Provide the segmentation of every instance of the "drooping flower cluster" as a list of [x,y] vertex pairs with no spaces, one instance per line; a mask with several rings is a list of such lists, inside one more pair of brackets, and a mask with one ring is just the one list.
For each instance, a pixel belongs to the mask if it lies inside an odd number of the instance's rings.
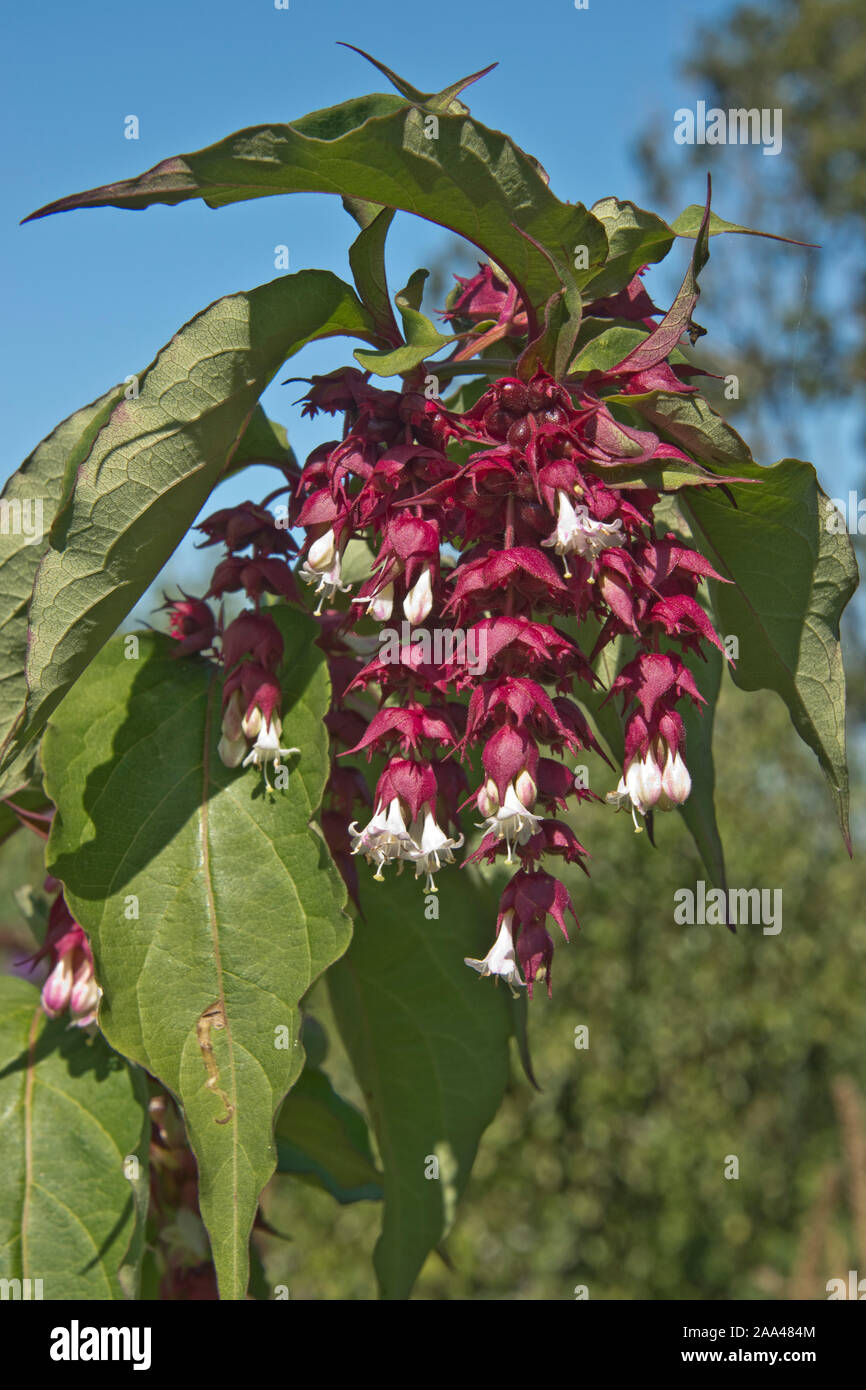
[[[178,656],[214,649],[219,639],[219,657],[224,667],[221,734],[218,749],[222,761],[229,767],[254,765],[262,768],[265,785],[270,789],[267,766],[274,764],[279,788],[288,784],[281,760],[301,751],[281,746],[282,727],[280,715],[282,696],[278,673],[284,652],[283,639],[272,614],[261,608],[263,594],[272,594],[297,603],[299,595],[289,560],[298,550],[287,528],[264,504],[246,503],[214,513],[198,526],[205,535],[204,547],[223,542],[227,552],[215,568],[208,591],[203,599],[184,598],[167,601],[171,634],[179,643]],[[252,604],[227,624],[216,620],[207,600],[242,591]]]
[[[343,416],[342,438],[319,445],[290,484],[291,500],[283,521],[252,501],[216,513],[201,524],[207,544],[227,547],[203,601],[184,596],[168,606],[180,654],[218,650],[225,670],[220,755],[228,766],[272,764],[283,779],[280,717],[283,640],[262,595],[299,602],[298,579],[312,588],[334,695],[328,721],[334,755],[322,812],[322,830],[353,897],[358,900],[358,860],[367,859],[378,881],[409,863],[428,894],[464,845],[464,813],[483,833],[465,862],[501,862],[516,870],[501,899],[495,943],[485,959],[466,963],[517,988],[549,976],[553,947],[548,918],[566,935],[566,916],[578,921],[567,889],[549,868],[557,858],[586,870],[587,852],[560,812],[596,796],[568,764],[589,751],[602,754],[575,694],[599,686],[592,664],[607,645],[625,634],[634,650],[606,696],[622,700],[625,754],[618,785],[605,799],[638,819],[683,804],[690,792],[681,701],[703,702],[684,655],[721,642],[696,594],[701,579],[720,578],[703,556],[669,531],[657,535],[655,478],[670,461],[700,471],[688,455],[647,428],[637,428],[605,398],[657,390],[688,394],[687,372],[667,360],[682,328],[661,321],[638,276],[620,293],[585,307],[589,316],[639,322],[648,332],[640,347],[613,367],[556,381],[541,367],[497,379],[461,414],[414,389],[380,390],[356,367],[312,379],[303,412]],[[490,265],[460,284],[448,314],[457,328],[474,330],[473,350],[525,335],[529,316],[503,273]],[[225,627],[204,600],[243,591],[251,605]],[[381,768],[373,794],[349,756],[378,760]],[[297,565],[297,548],[288,528],[305,533]],[[708,473],[697,480],[712,486],[727,480]]]
[[[379,390],[354,368],[313,380],[304,411],[345,414],[344,436],[313,451],[295,489],[292,522],[307,533],[300,576],[326,598],[348,591],[343,564],[350,541],[364,538],[374,553],[345,619],[336,611],[324,614],[323,639],[336,691],[329,727],[338,751],[324,815],[325,835],[353,893],[358,893],[354,859],[365,857],[380,881],[389,865],[411,864],[427,892],[464,843],[460,811],[471,803],[484,835],[469,861],[503,861],[517,869],[501,899],[495,944],[484,960],[467,963],[516,987],[549,975],[553,947],[547,917],[566,935],[566,914],[577,920],[567,888],[547,868],[554,857],[585,867],[586,851],[557,812],[596,795],[574,777],[567,760],[599,747],[574,695],[577,686],[598,686],[591,663],[610,642],[627,633],[636,650],[609,692],[623,700],[625,757],[618,788],[606,799],[637,817],[682,804],[690,793],[680,701],[703,701],[683,655],[707,641],[723,647],[696,595],[700,579],[718,577],[706,559],[669,532],[657,536],[653,512],[660,494],[640,480],[641,467],[689,457],[650,430],[624,425],[604,399],[608,391],[691,390],[668,364],[669,333],[655,355],[650,348],[606,371],[557,383],[540,367],[528,378],[502,376],[462,415],[414,392]],[[451,315],[496,321],[503,336],[523,331],[514,290],[489,268],[462,286]],[[655,309],[637,276],[625,292],[586,311],[641,320],[653,331]],[[358,771],[340,762],[348,754],[385,759],[372,799]],[[575,634],[589,619],[596,635],[591,651],[583,650]],[[362,635],[368,617],[384,626],[377,636]]]

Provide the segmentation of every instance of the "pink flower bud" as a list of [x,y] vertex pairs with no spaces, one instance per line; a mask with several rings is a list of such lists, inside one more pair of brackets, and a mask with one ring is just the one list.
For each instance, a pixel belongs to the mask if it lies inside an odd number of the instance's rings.
[[518,799],[528,810],[534,805],[537,794],[537,787],[528,771],[524,769],[515,780],[515,789]]
[[55,1018],[68,1007],[73,983],[73,972],[70,952],[66,952],[57,962],[44,984],[41,993],[42,1005],[49,1018]]
[[256,706],[246,713],[242,721],[242,729],[247,738],[256,738],[261,730],[262,726],[262,711]]
[[96,1007],[99,997],[99,991],[94,977],[92,963],[90,959],[84,958],[75,973],[69,998],[69,1006],[72,1014],[85,1015],[91,1014]]
[[489,777],[484,785],[477,794],[476,803],[478,809],[482,816],[486,818],[495,816],[501,805],[496,783]]

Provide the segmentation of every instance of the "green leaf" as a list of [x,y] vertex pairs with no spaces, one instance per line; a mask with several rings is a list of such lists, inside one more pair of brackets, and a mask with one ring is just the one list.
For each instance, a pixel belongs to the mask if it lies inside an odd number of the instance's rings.
[[15,811],[15,806],[25,813],[25,820],[28,812],[33,814],[35,818],[34,825],[41,825],[47,832],[47,826],[38,819],[50,811],[50,805],[41,786],[38,785],[23,787],[13,795],[9,795],[0,801],[0,844],[21,827],[23,823]]
[[247,292],[223,298],[191,320],[170,342],[140,379],[138,398],[117,404],[78,471],[74,491],[57,515],[35,585],[30,610],[30,643],[27,665],[27,711],[9,751],[30,740],[171,555],[225,469],[262,392],[286,358],[312,340],[339,334],[373,337],[370,320],[351,288],[327,271],[302,271]]
[[[708,234],[712,236],[727,233],[743,234],[776,240],[788,244],[811,247],[811,244],[768,232],[760,231],[724,220],[715,213],[711,213],[708,226]],[[698,234],[705,210],[702,205],[694,204],[685,209],[671,225],[671,230],[678,236],[692,238]]]
[[379,209],[374,205],[364,204],[365,209],[371,208],[374,214],[362,229],[349,251],[350,265],[358,295],[370,314],[378,334],[386,341],[396,345],[401,341],[389,297],[384,252],[386,238],[395,214],[392,208]]
[[425,93],[410,84],[377,59],[354,45],[337,41],[343,46],[359,54],[379,70],[401,94],[413,102],[422,104],[432,111],[451,110],[459,114],[468,114],[468,107],[457,99],[460,92],[496,67],[497,63],[491,64],[486,68],[459,80],[437,93]]
[[[624,728],[618,702],[606,698],[618,672],[637,651],[634,641],[629,634],[620,634],[607,644],[594,660],[594,669],[602,685],[592,688],[583,682],[575,689],[575,697],[590,717],[597,732],[607,747],[613,761],[617,780],[624,758]],[[581,650],[591,653],[603,625],[591,614],[579,624],[571,618],[559,623],[576,640]]]
[[470,382],[462,383],[448,396],[444,398],[443,403],[446,409],[459,414],[464,413],[472,407],[488,388],[490,383],[485,376]]
[[648,331],[632,325],[606,326],[588,341],[580,350],[571,367],[572,372],[607,371],[618,363],[648,336]]
[[694,841],[713,886],[727,892],[727,885],[723,847],[715,813],[715,774],[712,743],[715,712],[721,683],[723,656],[716,648],[708,648],[705,662],[693,653],[681,652],[681,657],[692,673],[699,690],[707,702],[699,711],[690,700],[683,701],[681,709],[686,735],[686,759],[692,783],[691,793],[679,811]]
[[638,207],[630,201],[621,201],[613,197],[606,197],[595,203],[589,211],[605,226],[609,247],[609,255],[606,264],[591,277],[584,287],[584,299],[599,299],[609,297],[624,288],[643,265],[658,262],[666,256],[674,241],[673,230],[657,216]]
[[366,1200],[380,1200],[382,1196],[381,1175],[374,1163],[365,1119],[361,1112],[338,1095],[326,1074],[308,1064],[281,1108],[276,1127],[279,1172],[292,1174],[323,1188],[342,1204]]
[[268,418],[261,405],[257,405],[232,455],[230,463],[222,477],[228,477],[247,467],[259,465],[274,466],[284,470],[291,470],[297,467],[297,461],[288,440],[287,432],[284,426]]
[[754,463],[748,446],[735,430],[698,394],[683,394],[654,391],[643,395],[615,395],[606,397],[607,404],[622,404],[634,409],[648,422],[673,441],[699,458],[705,463],[730,467],[736,465],[740,472],[743,464]]
[[[223,1299],[243,1299],[248,1277],[247,1245],[259,1194],[274,1170],[273,1118],[304,1063],[297,1039],[300,1001],[312,981],[345,950],[351,926],[342,912],[345,890],[310,819],[318,808],[329,765],[324,720],[330,691],[323,655],[313,642],[318,629],[304,614],[278,606],[271,610],[284,635],[283,741],[302,750],[292,760],[288,791],[268,797],[254,772],[226,769],[219,758],[221,674],[203,659],[174,659],[174,643],[154,633],[142,636],[140,660],[127,660],[119,637],[106,646],[54,715],[42,743],[47,790],[58,807],[47,854],[51,872],[63,881],[71,909],[90,937],[103,998],[98,1022],[112,1046],[161,1080],[181,1103],[200,1174],[199,1196]],[[205,1051],[209,1041],[217,1074],[215,1081]],[[204,1015],[216,1004],[216,1027]]]
[[341,576],[344,583],[350,586],[361,585],[369,578],[375,562],[377,551],[364,535],[352,537],[348,542],[342,555]]
[[[264,125],[240,131],[203,150],[165,160],[142,175],[64,198],[38,210],[33,217],[85,207],[110,206],[137,210],[154,203],[176,204],[199,196],[212,208],[251,198],[291,192],[326,192],[406,211],[448,227],[475,244],[503,268],[529,306],[543,305],[560,287],[559,277],[538,243],[562,263],[572,266],[577,246],[585,247],[589,266],[576,277],[586,281],[605,260],[608,245],[602,224],[581,205],[563,203],[550,191],[531,159],[507,137],[465,116],[443,112],[433,117],[401,97],[376,94],[308,115],[290,125]],[[438,135],[429,135],[431,119],[438,121]]]
[[455,335],[443,336],[420,310],[424,282],[430,273],[425,270],[415,271],[406,287],[394,297],[401,315],[406,343],[390,351],[372,351],[356,350],[354,355],[362,367],[384,377],[410,372],[428,357],[455,339]]
[[[425,896],[416,882],[396,877],[378,885],[362,872],[362,901],[365,917],[356,928],[350,951],[327,975],[336,1021],[366,1100],[384,1167],[385,1201],[382,1232],[373,1257],[381,1292],[384,1299],[406,1299],[428,1253],[440,1243],[453,1222],[456,1204],[467,1182],[480,1137],[499,1107],[508,1077],[509,1000],[489,979],[482,980],[463,963],[464,957],[482,957],[492,944],[495,925],[467,872],[454,868],[440,875],[441,920],[425,920]],[[432,1158],[438,1159],[439,1179],[425,1175],[433,1172]]]
[[709,258],[709,240],[707,231],[709,215],[709,181],[708,177],[708,197],[703,220],[697,235],[691,260],[680,288],[671,307],[654,329],[615,366],[610,375],[647,370],[670,356],[684,333],[688,333],[693,344],[705,331],[693,323],[691,316],[700,294],[698,278]]
[[129,1067],[98,1034],[92,1038],[63,1018],[50,1022],[41,1010],[38,991],[25,980],[0,976],[0,1163],[4,1177],[0,1194],[0,1277],[43,1281],[41,1292],[29,1295],[54,1301],[117,1300],[137,1297],[144,1234],[150,1128],[145,1077],[139,1069]]
[[721,574],[734,581],[734,585],[710,583],[721,634],[739,637],[739,655],[732,678],[744,690],[773,689],[784,699],[798,734],[817,756],[830,785],[844,839],[850,851],[848,820],[848,776],[845,747],[845,682],[839,638],[840,615],[857,586],[858,572],[849,536],[833,529],[837,513],[819,486],[812,465],[788,458],[768,468],[745,466],[746,476],[761,479],[756,485],[731,485],[736,508],[717,490],[689,490],[680,500],[696,538]]
[[561,380],[567,374],[581,322],[582,302],[580,294],[575,288],[565,288],[550,299],[546,307],[544,328],[541,334],[526,347],[518,362],[517,371],[527,381],[531,378],[539,364],[543,365],[556,380]]
[[699,463],[683,459],[663,458],[633,465],[620,465],[604,466],[599,473],[606,485],[622,489],[635,488],[648,488],[666,493],[675,492],[684,487],[705,487],[728,482],[730,475],[717,475]]
[[6,525],[0,527],[0,584],[4,598],[0,614],[0,753],[4,752],[22,715],[26,695],[27,611],[38,567],[47,549],[49,528],[62,498],[68,465],[75,466],[87,453],[97,432],[123,394],[124,387],[117,387],[66,419],[33,451],[4,487],[0,506]]
[[[572,373],[586,373],[593,371],[607,372],[618,364],[637,346],[646,340],[649,335],[649,330],[626,320],[611,320],[589,316],[582,319],[576,343],[577,354],[571,368]],[[675,347],[669,354],[667,360],[672,365],[684,364],[689,365],[687,357]],[[607,394],[604,398],[608,401],[630,401],[629,395]]]

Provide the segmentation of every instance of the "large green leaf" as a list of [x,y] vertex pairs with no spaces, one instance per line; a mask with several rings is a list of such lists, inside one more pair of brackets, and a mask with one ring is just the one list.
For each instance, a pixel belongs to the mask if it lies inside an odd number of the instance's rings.
[[506,271],[530,306],[541,307],[562,286],[550,260],[572,267],[578,248],[586,248],[587,268],[574,272],[578,285],[591,277],[606,260],[607,241],[603,225],[580,204],[563,203],[551,192],[531,159],[507,137],[462,114],[431,113],[399,96],[374,94],[305,116],[291,124],[263,125],[242,130],[200,151],[167,159],[142,175],[67,197],[39,209],[32,217],[86,207],[109,206],[138,210],[154,203],[176,204],[200,196],[213,209],[244,199],[293,192],[327,192],[407,211],[453,229],[483,250]]
[[381,1175],[374,1163],[365,1119],[359,1110],[341,1097],[334,1089],[327,1075],[308,1062],[300,1078],[281,1108],[276,1127],[279,1172],[289,1174],[323,1188],[342,1204],[365,1200],[378,1200],[382,1198]]
[[687,801],[678,809],[693,839],[713,885],[727,892],[724,852],[715,812],[715,770],[713,756],[713,734],[715,711],[719,693],[724,659],[718,649],[710,647],[705,651],[706,661],[688,651],[681,654],[694,675],[697,687],[707,702],[698,710],[690,700],[683,701],[681,708],[686,734],[686,759],[692,782],[692,789]]
[[30,643],[27,663],[28,705],[10,752],[32,737],[166,562],[220,478],[255,409],[259,396],[287,357],[312,340],[342,333],[375,340],[368,316],[351,288],[327,271],[301,271],[247,292],[223,298],[192,319],[168,344],[139,381],[139,395],[116,406],[78,470],[74,489],[55,519],[47,551],[38,571],[30,609]]
[[831,787],[843,835],[850,850],[848,823],[848,777],[845,747],[845,681],[839,637],[840,615],[857,585],[858,572],[849,536],[833,530],[834,508],[818,484],[812,465],[787,458],[767,469],[739,463],[739,470],[760,481],[746,485],[729,485],[736,507],[717,489],[690,489],[680,500],[693,532],[722,575],[736,582],[711,585],[720,631],[739,638],[739,656],[733,678],[743,690],[773,689],[784,699],[798,734],[816,754]]
[[[221,679],[214,666],[201,659],[174,660],[171,639],[144,634],[140,660],[126,660],[120,637],[107,645],[56,712],[42,741],[47,789],[58,808],[47,854],[51,872],[63,881],[72,911],[91,937],[98,980],[104,991],[98,1020],[111,1045],[159,1078],[180,1101],[199,1168],[201,1213],[208,1227],[222,1298],[244,1298],[248,1274],[247,1244],[259,1194],[274,1169],[273,1114],[304,1065],[298,1038],[299,1002],[313,981],[346,948],[351,928],[341,909],[346,895],[319,834],[310,827],[327,776],[327,676],[321,651],[312,644],[317,628],[304,614],[278,607],[272,610],[284,633],[283,742],[300,748],[286,791],[269,796],[253,771],[227,770],[218,757]],[[205,1015],[216,1005],[216,1022],[208,1028]],[[210,1042],[217,1079],[205,1053]]]
[[36,989],[24,979],[0,977],[0,1216],[0,1275],[4,1279],[42,1280],[41,1296],[32,1283],[30,1296],[56,1301],[115,1300],[137,1297],[147,1199],[147,1172],[150,1129],[145,1078],[140,1069],[129,1067],[98,1035],[92,1038],[63,1018],[51,1022],[44,1016]]
[[428,1253],[439,1244],[453,1221],[456,1204],[468,1179],[480,1137],[499,1107],[508,1077],[508,1039],[512,1025],[507,992],[465,967],[463,957],[481,958],[492,944],[496,917],[465,871],[452,868],[440,874],[441,920],[426,920],[422,886],[404,876],[376,884],[362,871],[361,895],[365,918],[357,925],[350,950],[327,975],[336,1020],[366,1100],[384,1167],[384,1216],[374,1261],[383,1298],[406,1299]]
[[[0,611],[0,752],[4,749],[22,712],[26,695],[27,611],[38,567],[48,547],[48,533],[61,499],[68,465],[73,468],[87,455],[97,432],[123,395],[124,387],[117,387],[63,421],[30,455],[8,481],[1,496],[8,525],[0,528],[0,586],[3,596]],[[41,533],[36,535],[38,517]]]

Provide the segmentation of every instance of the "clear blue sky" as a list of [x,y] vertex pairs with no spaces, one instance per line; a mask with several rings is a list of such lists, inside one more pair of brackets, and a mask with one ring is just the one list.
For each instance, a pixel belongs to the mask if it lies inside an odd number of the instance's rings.
[[[58,196],[139,172],[171,154],[196,149],[246,125],[287,120],[388,84],[363,59],[335,45],[337,38],[363,46],[420,87],[432,90],[498,59],[500,67],[465,94],[475,115],[542,159],[559,197],[588,204],[610,193],[641,200],[644,190],[631,152],[650,117],[661,112],[673,130],[673,111],[697,96],[676,70],[695,24],[730,13],[723,1],[595,0],[582,12],[569,0],[440,0],[435,6],[395,0],[291,0],[287,11],[268,0],[150,0],[138,6],[90,0],[78,5],[46,0],[7,11],[3,92],[7,146],[6,203],[1,232],[5,275],[2,385],[4,414],[2,478],[66,415],[146,364],[183,323],[215,298],[274,278],[274,246],[288,244],[292,271],[316,264],[348,276],[346,253],[354,228],[336,198],[313,195],[259,199],[213,212],[199,202],[132,213],[111,209],[76,212],[19,227],[18,218]],[[441,232],[403,215],[395,225],[389,265],[392,289],[442,249]],[[299,388],[275,386],[266,393],[264,406],[287,426],[301,458],[321,436],[318,425],[301,424],[291,406]],[[310,347],[291,362],[293,376],[334,367],[334,343]],[[727,217],[737,217],[736,188],[716,190],[716,207]],[[271,485],[270,474],[227,486],[254,496]],[[124,139],[124,118],[133,113],[140,120],[140,139]],[[749,240],[736,238],[737,255],[748,256]],[[678,247],[677,279],[685,260],[685,247]],[[703,200],[697,185],[684,201]]]

